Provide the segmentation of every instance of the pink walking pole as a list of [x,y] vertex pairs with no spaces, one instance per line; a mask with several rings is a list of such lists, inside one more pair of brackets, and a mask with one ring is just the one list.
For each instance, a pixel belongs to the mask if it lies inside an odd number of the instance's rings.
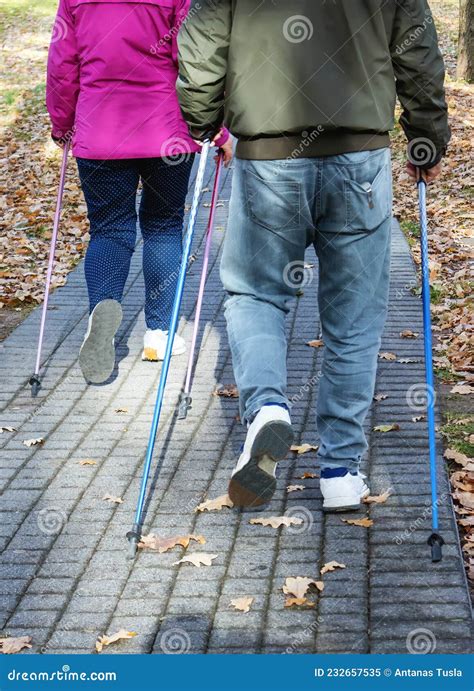
[[50,248],[45,290],[41,319],[35,370],[29,381],[31,386],[32,396],[36,397],[41,387],[41,381],[39,377],[39,372],[41,364],[41,357],[45,326],[50,290],[54,262],[57,239],[60,220],[68,159],[69,147],[69,140],[64,145],[58,193]]
[[215,218],[216,207],[219,191],[219,187],[223,158],[222,151],[218,155],[215,178],[211,201],[211,205],[208,224],[206,232],[206,238],[203,264],[198,295],[194,325],[191,346],[189,355],[185,385],[180,397],[178,413],[178,419],[185,419],[192,404],[191,392],[195,353],[198,332],[204,292],[208,270],[210,249]]

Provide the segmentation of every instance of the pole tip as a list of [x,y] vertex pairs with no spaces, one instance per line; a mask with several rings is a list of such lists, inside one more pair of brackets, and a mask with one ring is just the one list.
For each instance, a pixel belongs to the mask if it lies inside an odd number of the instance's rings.
[[431,555],[433,564],[442,560],[442,546],[444,543],[444,539],[440,535],[436,533],[432,533],[432,534],[427,541],[431,548]]
[[186,419],[188,411],[192,408],[192,400],[191,396],[182,392],[179,403],[177,419],[181,420]]
[[41,388],[41,380],[40,380],[38,375],[34,374],[35,375],[32,375],[29,381],[31,388],[32,397],[36,397],[38,395],[39,391]]
[[126,536],[129,541],[129,547],[127,557],[130,560],[134,560],[136,555],[138,542],[140,536],[134,531],[130,531]]

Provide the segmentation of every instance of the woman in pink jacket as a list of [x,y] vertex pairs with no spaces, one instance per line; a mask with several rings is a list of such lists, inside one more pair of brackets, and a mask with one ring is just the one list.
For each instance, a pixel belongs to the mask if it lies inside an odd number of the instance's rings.
[[[147,330],[144,337],[143,359],[158,360],[163,358],[182,251],[182,231],[185,202],[194,155],[201,148],[190,137],[179,107],[175,87],[177,75],[177,34],[189,8],[189,0],[60,0],[48,62],[47,105],[52,123],[52,138],[61,145],[71,137],[87,206],[91,237],[85,260],[85,271],[90,303],[89,327],[80,353],[80,363],[86,380],[98,383],[107,380],[115,365],[114,338],[122,318],[121,301],[136,241],[137,220],[143,237],[143,268],[146,292],[145,311]],[[226,162],[230,160],[232,152],[228,131],[222,131],[214,143],[224,149]],[[184,341],[177,335],[172,354],[182,354],[185,350]],[[140,180],[144,189],[137,214],[136,197]]]

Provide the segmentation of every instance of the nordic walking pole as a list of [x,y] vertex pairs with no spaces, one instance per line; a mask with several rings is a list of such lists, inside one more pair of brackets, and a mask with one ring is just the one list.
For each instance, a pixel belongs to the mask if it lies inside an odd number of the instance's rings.
[[191,391],[195,352],[202,306],[204,292],[207,278],[210,250],[215,219],[216,206],[219,193],[219,187],[223,158],[222,152],[219,152],[217,161],[214,186],[213,188],[209,218],[206,236],[204,256],[196,309],[192,339],[187,368],[186,378],[183,390],[180,397],[178,412],[178,419],[185,419],[192,404]]
[[204,174],[211,142],[206,141],[202,147],[190,214],[187,229],[184,240],[182,257],[168,334],[167,343],[160,376],[151,428],[149,438],[141,484],[137,505],[133,529],[126,534],[129,541],[129,551],[128,555],[131,560],[135,557],[138,543],[141,537],[142,518],[146,489],[149,477],[166,384],[170,363],[175,334],[178,322],[188,263],[191,249],[200,197],[203,185]]
[[427,424],[428,428],[431,490],[432,533],[428,540],[431,550],[432,562],[439,562],[442,558],[442,547],[444,540],[438,533],[439,526],[438,515],[438,497],[437,484],[435,414],[435,395],[433,371],[431,319],[430,306],[430,286],[428,244],[428,226],[426,206],[426,182],[419,170],[418,188],[421,237],[422,298],[423,308],[424,350],[426,380],[427,412]]
[[60,179],[54,220],[53,231],[51,240],[45,290],[42,311],[35,369],[34,373],[29,380],[31,387],[32,396],[36,397],[41,387],[41,380],[39,376],[46,318],[54,263],[56,246],[60,220],[67,167],[69,148],[69,140],[67,140],[64,146],[60,174]]

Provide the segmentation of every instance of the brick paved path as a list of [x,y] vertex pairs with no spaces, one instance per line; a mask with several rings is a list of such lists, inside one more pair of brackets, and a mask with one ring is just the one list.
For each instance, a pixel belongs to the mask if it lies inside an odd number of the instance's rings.
[[[173,360],[154,466],[154,491],[148,503],[145,529],[167,537],[192,532],[204,535],[208,543],[191,548],[219,555],[211,567],[172,564],[184,555],[182,547],[165,554],[140,552],[135,562],[127,562],[125,533],[131,528],[157,383],[158,367],[140,360],[143,328],[140,250],[136,253],[124,303],[125,318],[118,339],[119,369],[107,386],[86,386],[79,371],[77,355],[86,325],[86,294],[81,267],[71,274],[66,286],[56,291],[51,301],[45,353],[48,357],[41,396],[33,402],[26,382],[32,370],[39,317],[38,309],[0,346],[1,400],[0,425],[13,425],[18,432],[0,434],[0,470],[3,488],[0,524],[3,552],[0,563],[1,628],[10,635],[32,635],[33,652],[93,652],[97,635],[124,628],[138,632],[138,637],[105,649],[104,653],[161,652],[175,646],[194,652],[407,652],[407,636],[415,647],[426,641],[440,653],[469,652],[470,609],[444,471],[439,465],[441,527],[446,543],[443,563],[432,565],[426,541],[429,534],[429,485],[424,422],[411,421],[418,413],[407,405],[407,390],[423,381],[422,341],[399,338],[402,329],[422,332],[421,302],[410,292],[416,278],[406,243],[397,227],[394,231],[391,306],[382,349],[415,362],[380,361],[377,390],[388,397],[375,404],[366,427],[398,421],[402,431],[371,435],[370,455],[365,464],[373,493],[392,487],[394,493],[387,503],[366,509],[375,524],[370,529],[344,524],[338,515],[322,516],[318,479],[298,479],[315,466],[314,453],[294,457],[281,465],[277,492],[270,506],[259,512],[194,513],[198,502],[223,494],[245,432],[236,420],[237,402],[212,396],[214,385],[234,383],[222,311],[224,296],[218,279],[218,261],[230,194],[230,173],[223,183],[211,261],[212,271],[203,313],[203,340],[194,388],[194,407],[185,423],[172,418],[185,371],[186,356]],[[315,282],[307,287],[288,318],[290,396],[295,398],[292,414],[298,439],[317,444],[314,409],[321,350],[307,347],[305,342],[319,335]],[[325,588],[314,609],[285,609],[282,586],[287,575],[317,577],[322,564],[335,559],[347,567],[324,575]],[[186,289],[181,331],[189,343],[200,268],[199,260],[192,266]],[[303,517],[303,527],[274,529],[249,524],[250,517],[286,514]],[[235,612],[230,606],[231,598],[254,596],[250,613]],[[209,208],[201,207],[195,248],[200,246]],[[124,497],[119,506],[101,500],[105,493]],[[27,448],[22,441],[44,436],[44,445]],[[305,484],[304,491],[286,493],[288,484]],[[96,459],[97,465],[80,466],[80,459]]]

